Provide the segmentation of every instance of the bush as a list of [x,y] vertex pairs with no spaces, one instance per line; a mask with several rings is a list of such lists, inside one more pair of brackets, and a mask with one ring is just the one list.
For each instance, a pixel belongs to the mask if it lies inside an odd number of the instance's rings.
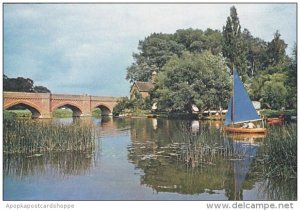
[[8,111],[9,110],[4,110],[3,115],[3,119],[4,121],[8,120],[12,120],[16,119],[17,116],[16,113]]

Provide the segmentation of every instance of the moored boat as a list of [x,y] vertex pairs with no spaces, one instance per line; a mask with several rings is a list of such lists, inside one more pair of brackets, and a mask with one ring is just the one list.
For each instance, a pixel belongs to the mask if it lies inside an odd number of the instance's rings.
[[224,126],[224,131],[228,132],[239,133],[266,133],[267,129],[266,131],[266,128],[244,128],[238,127],[228,126]]
[[284,117],[282,116],[278,117],[267,118],[266,121],[268,125],[282,125],[284,122]]
[[235,140],[243,140],[248,141],[246,140],[252,139],[257,140],[265,138],[267,134],[265,133],[240,133],[228,132],[224,135],[227,137]]

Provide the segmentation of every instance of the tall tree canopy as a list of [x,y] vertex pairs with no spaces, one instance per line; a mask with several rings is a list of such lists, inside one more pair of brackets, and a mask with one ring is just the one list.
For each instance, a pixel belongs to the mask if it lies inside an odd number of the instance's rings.
[[[204,31],[199,29],[180,29],[172,34],[154,33],[139,42],[138,48],[138,52],[133,54],[134,61],[127,69],[127,74],[126,79],[131,82],[140,81],[150,81],[153,70],[158,73],[158,78],[155,90],[152,92],[151,103],[157,101],[161,109],[168,111],[189,111],[192,104],[196,104],[200,109],[217,108],[221,105],[225,109],[228,101],[227,92],[231,86],[226,79],[230,71],[235,66],[241,76],[244,83],[250,94],[252,100],[261,100],[263,108],[279,108],[283,106],[290,108],[296,108],[297,95],[297,70],[296,45],[295,47],[293,57],[289,58],[285,52],[287,45],[281,37],[279,31],[275,31],[273,41],[267,42],[257,37],[254,37],[248,29],[242,29],[236,8],[233,6],[223,28],[222,32],[208,28]],[[224,67],[223,64],[227,64],[227,68]],[[213,81],[220,81],[215,84]],[[216,66],[211,66],[212,62]],[[219,72],[221,68],[224,72]],[[216,77],[211,75],[216,73]],[[220,80],[224,79],[224,83]]]
[[19,77],[15,78],[9,78],[5,75],[4,74],[3,83],[3,89],[4,91],[23,92],[33,92],[46,93],[50,93],[50,90],[43,86],[34,86],[34,81],[28,78]]
[[138,48],[140,52],[139,54],[135,53],[133,54],[134,62],[131,66],[127,68],[127,74],[126,79],[131,82],[138,81],[147,81],[151,78],[151,74],[154,70],[158,72],[173,55],[177,55],[180,56],[184,50],[184,46],[172,40],[168,34],[157,34],[155,33],[147,37],[144,41],[140,41]]
[[237,12],[235,7],[234,6],[230,8],[230,15],[227,19],[226,24],[223,28],[223,33],[222,31],[223,37],[223,54],[228,60],[228,65],[232,70],[234,66],[235,67],[237,68],[241,76],[244,77],[247,75],[246,54],[246,50],[245,45],[242,38],[241,28]]
[[139,41],[138,49],[139,53],[133,53],[134,62],[127,68],[127,72],[126,79],[131,82],[138,81],[149,81],[151,77],[151,74],[154,70],[158,73],[167,62],[171,59],[174,54],[179,57],[186,51],[196,53],[200,53],[207,50],[211,51],[215,55],[219,54],[221,51],[222,36],[220,32],[216,30],[208,29],[204,31],[197,29],[193,29],[183,29],[177,30],[174,34],[170,34],[154,33],[147,37],[143,41]]
[[209,108],[215,108],[224,107],[229,97],[230,91],[230,77],[229,70],[226,66],[224,59],[222,57],[213,55],[210,51],[206,51],[200,54],[194,54],[187,52],[183,54],[180,58],[177,56],[173,56],[171,60],[164,66],[162,71],[158,74],[156,86],[157,99],[158,105],[161,109],[169,111],[184,111],[191,112],[191,108],[193,104],[202,110]]
[[280,62],[284,62],[285,59],[286,61],[286,55],[285,50],[287,46],[287,44],[283,41],[285,40],[280,39],[281,33],[280,35],[279,31],[276,31],[272,40],[268,45],[267,51],[268,59],[268,64],[274,66],[280,63]]
[[287,86],[288,92],[289,93],[287,102],[287,106],[291,108],[296,108],[297,106],[297,46],[295,43],[293,50],[292,58],[291,58],[287,74],[287,80],[285,85]]

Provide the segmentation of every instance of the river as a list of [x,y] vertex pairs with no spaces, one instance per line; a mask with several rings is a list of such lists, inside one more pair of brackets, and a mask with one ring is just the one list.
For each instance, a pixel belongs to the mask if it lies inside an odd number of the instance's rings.
[[[4,200],[206,200],[296,200],[296,180],[284,184],[273,183],[260,177],[256,170],[254,162],[258,157],[263,144],[264,137],[246,137],[240,138],[224,135],[222,131],[222,123],[217,121],[188,121],[148,118],[128,119],[116,118],[90,118],[78,119],[69,118],[65,119],[53,119],[53,123],[63,123],[68,124],[78,120],[82,123],[89,123],[101,130],[97,140],[97,146],[94,151],[83,153],[74,152],[54,153],[46,153],[39,156],[13,155],[4,155],[3,168],[3,195]],[[201,150],[196,149],[200,144],[193,142],[200,138],[202,142]]]

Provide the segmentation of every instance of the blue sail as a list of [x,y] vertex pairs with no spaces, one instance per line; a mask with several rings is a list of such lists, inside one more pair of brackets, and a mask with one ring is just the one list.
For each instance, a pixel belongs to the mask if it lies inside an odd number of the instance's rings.
[[[257,113],[252,103],[241,80],[240,79],[238,74],[236,70],[234,69],[233,73],[234,77],[234,86],[233,95],[230,100],[228,107],[228,112],[227,110],[225,121],[225,125],[229,125],[229,124],[241,122],[245,121],[249,121],[260,120],[260,118]],[[232,102],[233,99],[233,104]]]

